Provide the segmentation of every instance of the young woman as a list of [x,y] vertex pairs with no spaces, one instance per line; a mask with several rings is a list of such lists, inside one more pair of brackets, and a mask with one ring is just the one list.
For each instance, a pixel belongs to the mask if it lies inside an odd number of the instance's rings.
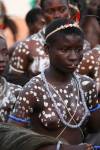
[[7,121],[8,117],[8,116],[10,112],[13,108],[14,104],[16,100],[16,98],[19,92],[22,88],[21,86],[12,84],[7,82],[8,81],[4,78],[3,74],[9,59],[8,58],[8,53],[7,44],[4,36],[3,33],[0,32],[0,121],[5,121],[3,122]]
[[[24,127],[29,127],[36,132],[54,137],[58,139],[66,142],[70,144],[79,146],[80,143],[84,142],[85,137],[88,132],[88,127],[90,132],[92,132],[100,130],[100,117],[96,117],[96,113],[100,111],[91,112],[97,110],[99,105],[97,100],[96,87],[92,79],[86,76],[79,75],[74,72],[82,58],[84,38],[82,31],[77,24],[72,21],[65,19],[58,19],[47,26],[45,34],[46,41],[45,46],[45,50],[49,57],[50,61],[50,65],[48,69],[47,69],[39,75],[33,78],[24,86],[23,90],[18,97],[13,113],[10,116],[9,122],[11,122]],[[92,150],[93,146],[89,145],[84,148],[84,143],[80,149]],[[95,117],[95,123],[94,120],[94,115]],[[75,147],[72,148],[75,150]],[[64,148],[67,149],[68,147]]]

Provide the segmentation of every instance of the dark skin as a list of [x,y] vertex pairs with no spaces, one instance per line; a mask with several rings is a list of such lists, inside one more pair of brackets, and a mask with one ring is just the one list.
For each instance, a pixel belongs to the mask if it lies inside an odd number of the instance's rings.
[[36,22],[32,24],[31,24],[27,27],[29,27],[29,35],[31,35],[38,32],[41,28],[42,29],[45,24],[45,20],[43,16],[41,15],[40,14],[37,18]]
[[6,65],[8,61],[8,57],[9,59],[8,55],[8,51],[7,47],[6,40],[1,37],[0,38],[0,77],[2,75],[5,69]]
[[[60,88],[64,88],[65,84],[65,83],[69,83],[72,77],[72,74],[75,70],[82,57],[83,40],[77,35],[66,35],[65,37],[61,38],[57,38],[57,42],[55,42],[55,46],[47,45],[45,47],[46,51],[49,55],[50,59],[50,67],[45,72],[45,74],[47,81],[58,89]],[[33,130],[37,132],[55,137],[57,137],[61,132],[63,129],[62,127],[58,129],[55,125],[55,121],[53,122],[51,122],[50,127],[52,124],[52,128],[54,125],[54,130],[49,130],[47,127],[47,129],[42,126],[38,117],[38,112],[36,113],[30,115],[30,116],[32,119],[32,124]],[[75,129],[72,129],[67,127],[63,133],[62,132],[61,138],[65,139],[65,141],[67,141],[72,144],[78,144],[82,142],[82,135],[79,128]],[[78,149],[85,150],[92,150],[92,146],[88,144],[83,144],[79,146],[67,146],[67,147],[63,145],[63,150],[65,149],[70,150],[80,150]],[[10,120],[9,121],[9,122],[14,123],[20,126],[26,127],[27,125],[28,124],[22,123],[18,123],[14,121]],[[42,110],[44,109],[42,101],[41,101],[40,105]],[[26,90],[22,92],[21,96],[23,96],[24,98]],[[45,148],[41,148],[40,150],[50,148],[50,147],[43,147]],[[27,97],[27,98],[31,100],[32,99],[31,95]],[[51,146],[51,148],[53,150],[55,146]],[[39,104],[38,106],[37,104],[37,108],[40,108]],[[75,117],[77,117],[78,114],[77,113]],[[91,124],[93,120],[91,118]],[[36,105],[34,105],[34,110]],[[53,50],[53,54],[52,56],[52,52]],[[37,96],[41,97],[40,95]],[[72,65],[73,63],[74,65],[74,66]],[[51,105],[50,102],[49,105]],[[94,120],[97,121],[99,120]],[[63,100],[63,97],[62,98]],[[56,118],[55,119],[56,121]],[[92,129],[93,131],[93,128]],[[76,137],[78,138],[75,138]]]
[[81,26],[83,30],[85,35],[85,39],[91,44],[91,48],[93,48],[98,44],[100,44],[100,26],[96,18],[97,17],[91,16],[86,16],[88,17],[84,17],[82,21]]
[[[20,48],[20,44],[17,45],[17,48],[18,50],[15,51],[15,57],[21,57],[19,58],[23,59],[23,63],[21,65],[23,69],[17,68],[17,66],[13,66],[13,60],[11,61],[11,65],[16,69],[14,70],[15,69],[11,69],[11,74],[13,74],[15,78],[16,81],[19,81],[19,77],[21,79],[23,79],[23,73],[21,73],[17,71],[16,70],[17,69],[23,71],[26,75],[28,79],[33,78],[31,77],[35,76],[40,73],[40,70],[38,70],[34,72],[30,68],[31,64],[34,63],[34,57],[39,57],[39,53],[38,53],[37,49],[41,47],[43,50],[43,45],[38,39],[38,45],[36,40],[33,39],[28,41],[25,40],[22,42],[26,44],[28,48],[29,54],[26,55],[23,51],[25,49],[26,49],[25,44],[21,45],[21,48]],[[59,18],[69,17],[70,16],[69,12],[70,13],[68,8],[66,0],[56,0],[52,1],[50,0],[46,0],[45,3],[43,10],[46,23],[47,24],[53,20]],[[18,49],[21,49],[22,51],[21,53],[19,53]],[[18,59],[17,62],[15,63],[18,63]],[[12,57],[11,60],[13,57],[12,55]],[[43,56],[46,57],[48,56]],[[20,84],[19,82],[18,84]]]

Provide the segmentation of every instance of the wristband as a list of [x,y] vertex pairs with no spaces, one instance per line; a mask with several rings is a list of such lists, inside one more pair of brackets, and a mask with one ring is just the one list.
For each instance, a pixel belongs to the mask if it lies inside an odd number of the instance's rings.
[[60,141],[58,141],[57,145],[56,150],[60,150],[62,142]]

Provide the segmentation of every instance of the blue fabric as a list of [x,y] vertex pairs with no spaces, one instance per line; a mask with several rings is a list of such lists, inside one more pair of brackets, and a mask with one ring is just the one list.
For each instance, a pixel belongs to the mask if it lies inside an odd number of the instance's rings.
[[95,108],[90,109],[90,112],[95,112],[95,111],[100,109],[100,104],[97,104]]
[[26,119],[18,118],[12,115],[9,115],[9,118],[17,122],[26,123],[30,123],[30,119]]
[[97,146],[95,145],[93,146],[94,150],[100,150],[100,146]]

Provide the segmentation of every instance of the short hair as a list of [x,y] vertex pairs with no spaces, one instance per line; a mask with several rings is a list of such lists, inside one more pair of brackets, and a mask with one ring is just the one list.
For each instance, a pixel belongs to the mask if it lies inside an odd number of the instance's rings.
[[[43,10],[45,7],[45,2],[48,0],[41,0],[40,2],[40,6]],[[65,1],[68,5],[68,1],[70,0],[65,0]]]
[[[54,43],[53,40],[56,40],[57,37],[60,37],[62,35],[66,34],[70,34],[74,35],[72,34],[79,35],[80,35],[81,38],[84,39],[84,35],[82,29],[77,25],[79,24],[76,24],[73,20],[65,18],[59,18],[61,19],[56,19],[49,24],[46,28],[45,34],[46,42],[47,43],[52,43],[52,44]],[[61,35],[59,36],[59,33]],[[55,32],[56,31],[58,32]]]
[[43,16],[43,12],[41,8],[34,8],[30,10],[26,15],[25,20],[28,26],[34,23],[34,21],[35,23],[38,17],[39,16]]
[[20,149],[25,150],[35,150],[43,145],[43,146],[49,144],[49,145],[51,144],[55,144],[59,141],[57,140],[52,137],[47,136],[43,135],[41,135],[32,131],[21,127],[17,127],[17,126],[6,123],[0,123],[0,150],[22,150]]

